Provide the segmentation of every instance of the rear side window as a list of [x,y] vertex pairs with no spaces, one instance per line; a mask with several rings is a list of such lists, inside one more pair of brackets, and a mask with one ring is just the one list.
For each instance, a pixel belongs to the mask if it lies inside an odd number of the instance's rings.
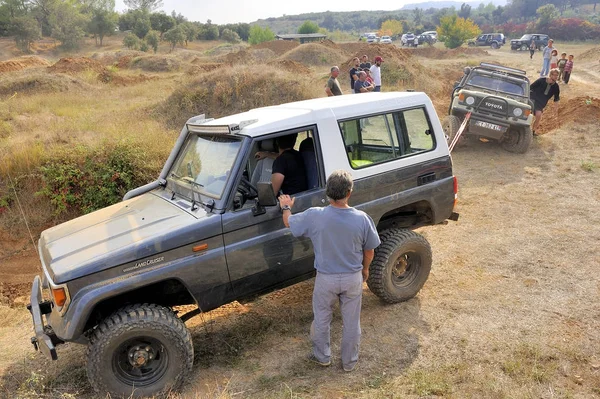
[[358,169],[386,162],[419,153],[430,151],[436,147],[431,127],[424,108],[405,110],[338,122],[345,145],[346,152],[352,169]]

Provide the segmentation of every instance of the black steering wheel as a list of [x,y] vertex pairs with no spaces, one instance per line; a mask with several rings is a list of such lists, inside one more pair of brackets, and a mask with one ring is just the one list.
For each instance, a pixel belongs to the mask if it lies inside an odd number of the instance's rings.
[[253,198],[258,196],[258,192],[257,188],[253,185],[244,177],[242,177],[240,181],[240,185],[238,187],[238,191],[239,191],[247,198]]

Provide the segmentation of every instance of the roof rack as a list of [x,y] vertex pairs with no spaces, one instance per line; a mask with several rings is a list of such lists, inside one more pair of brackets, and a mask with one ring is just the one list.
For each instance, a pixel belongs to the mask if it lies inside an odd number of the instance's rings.
[[508,67],[500,65],[482,62],[479,67],[483,67],[489,69],[494,69],[499,71],[511,73],[515,74],[526,75],[526,71],[518,69]]

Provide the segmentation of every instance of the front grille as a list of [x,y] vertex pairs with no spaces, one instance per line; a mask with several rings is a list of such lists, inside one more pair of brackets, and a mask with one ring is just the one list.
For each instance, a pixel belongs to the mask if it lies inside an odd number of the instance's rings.
[[488,112],[491,114],[506,116],[508,115],[508,103],[504,100],[499,98],[491,97],[487,97],[482,100],[479,104],[478,111]]

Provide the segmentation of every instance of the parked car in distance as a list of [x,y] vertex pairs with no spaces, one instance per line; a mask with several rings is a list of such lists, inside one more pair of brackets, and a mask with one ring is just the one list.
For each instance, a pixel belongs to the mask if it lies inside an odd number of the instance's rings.
[[525,34],[519,39],[514,39],[510,41],[511,46],[511,50],[520,50],[524,51],[528,50],[532,40],[535,41],[537,50],[541,50],[548,45],[549,36],[544,34]]
[[374,43],[378,41],[380,39],[376,36],[374,35],[371,35],[367,36],[367,43]]
[[427,32],[423,32],[422,35],[428,35],[432,37],[436,41],[438,40],[437,33],[437,31],[425,31]]
[[506,39],[502,33],[492,33],[488,34],[483,34],[474,39],[472,39],[467,42],[468,46],[489,46],[494,49],[498,49],[505,43]]
[[432,45],[437,41],[435,38],[428,34],[420,34],[422,35],[418,35],[415,39],[415,45],[422,45],[427,44],[431,46]]
[[404,33],[401,38],[401,42],[402,46],[413,46],[414,44],[415,36],[413,33],[410,32]]
[[392,40],[390,36],[382,36],[379,42],[383,44],[391,44],[392,42]]

